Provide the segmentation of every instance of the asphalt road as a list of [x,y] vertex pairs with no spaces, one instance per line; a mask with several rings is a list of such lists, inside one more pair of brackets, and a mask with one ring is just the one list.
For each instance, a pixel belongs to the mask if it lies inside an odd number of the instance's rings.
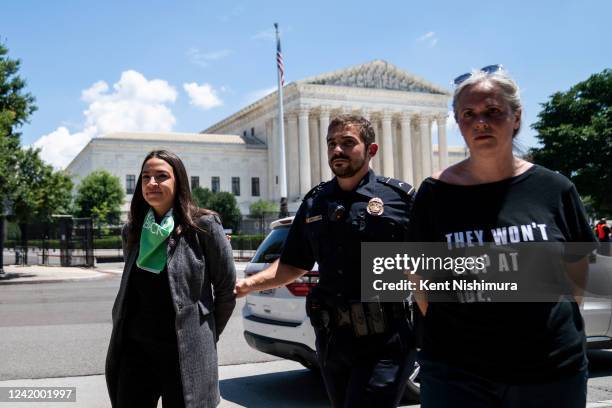
[[[110,312],[119,284],[120,274],[101,280],[44,284],[0,285],[0,380],[35,378],[68,377],[102,374],[111,327]],[[244,300],[240,299],[219,344],[219,360],[221,365],[228,365],[277,360],[277,358],[255,351],[246,344],[242,334],[241,310]],[[612,350],[589,352],[589,358],[591,362],[588,401],[597,401],[612,400]],[[106,270],[120,268],[120,264],[103,266]],[[239,264],[239,277],[245,264]],[[281,373],[270,373],[265,376],[285,375]]]
[[[0,288],[0,380],[74,376],[102,374],[104,370],[104,361],[111,331],[111,309],[120,281],[120,275],[110,275],[108,279],[44,284],[5,285]],[[255,351],[248,346],[242,334],[241,310],[245,299],[239,299],[237,306],[222,336],[218,346],[220,365],[226,365],[277,360],[278,358]],[[121,265],[104,265],[104,269],[115,269]],[[240,277],[244,264],[239,264],[238,273]]]

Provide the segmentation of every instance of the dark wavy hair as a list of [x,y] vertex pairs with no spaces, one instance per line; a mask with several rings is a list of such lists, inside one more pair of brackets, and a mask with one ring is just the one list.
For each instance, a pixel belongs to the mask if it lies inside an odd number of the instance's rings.
[[172,167],[175,179],[175,196],[173,206],[173,213],[175,221],[175,233],[179,235],[184,233],[189,234],[194,234],[199,231],[204,232],[197,224],[196,221],[201,215],[216,214],[214,211],[198,207],[193,200],[190,189],[186,170],[184,165],[180,158],[175,154],[166,150],[154,150],[147,154],[142,163],[140,172],[131,202],[128,223],[128,246],[133,246],[138,244],[144,219],[150,207],[144,198],[142,190],[142,171],[147,161],[153,158],[157,158],[163,160]]
[[342,128],[349,126],[353,126],[357,128],[360,136],[366,146],[368,146],[375,142],[375,134],[374,129],[370,121],[359,115],[345,114],[333,118],[328,127],[328,134],[337,128]]

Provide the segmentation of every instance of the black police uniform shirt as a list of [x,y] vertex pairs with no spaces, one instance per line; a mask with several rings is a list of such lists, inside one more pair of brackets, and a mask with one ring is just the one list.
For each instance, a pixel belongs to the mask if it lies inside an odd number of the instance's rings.
[[[430,302],[425,318],[422,349],[427,357],[499,381],[514,383],[544,382],[571,375],[586,367],[584,323],[577,304],[571,301],[518,303],[485,303],[483,297],[470,304],[457,294],[454,302]],[[456,235],[460,240],[469,230],[474,238],[479,234],[485,242],[494,242],[494,234],[516,226],[534,226],[534,241],[548,242],[593,242],[594,238],[576,189],[567,178],[535,164],[523,174],[497,182],[467,186],[450,184],[430,178],[425,179],[416,196],[410,229],[410,240],[418,242],[445,242],[451,246]],[[587,248],[584,253],[575,255],[569,261],[575,261],[589,254]]]
[[[317,261],[319,269],[319,287],[332,293],[344,295],[347,300],[360,300],[360,262],[361,242],[379,242],[402,241],[406,239],[409,219],[414,193],[410,185],[391,178],[377,177],[371,169],[353,191],[342,191],[335,178],[316,187],[306,195],[296,215],[288,235],[280,260],[284,263],[301,269],[310,270]],[[382,200],[382,212],[373,206],[368,213],[368,203],[375,198]]]

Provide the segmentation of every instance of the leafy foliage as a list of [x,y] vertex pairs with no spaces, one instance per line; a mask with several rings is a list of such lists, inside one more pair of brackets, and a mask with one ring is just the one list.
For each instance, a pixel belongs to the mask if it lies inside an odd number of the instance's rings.
[[201,208],[209,208],[211,199],[214,194],[210,189],[201,187],[197,187],[192,190],[192,196],[197,206]]
[[[11,179],[15,174],[21,134],[18,129],[28,122],[30,115],[37,109],[34,103],[34,98],[31,94],[24,92],[26,82],[18,74],[20,66],[20,61],[8,57],[8,48],[0,42],[0,197],[7,197],[16,182]],[[0,213],[2,210],[2,200],[0,200]]]
[[551,96],[549,101],[542,104],[543,109],[538,116],[539,120],[532,126],[538,133],[536,137],[543,147],[531,149],[529,153],[534,162],[561,173],[572,180],[581,194],[587,198],[595,213],[603,215],[612,214],[612,69],[606,69],[600,73],[594,74],[586,80],[575,85],[568,92],[558,92]]
[[241,215],[235,196],[231,193],[227,192],[218,192],[213,195],[210,201],[209,209],[216,211],[219,215],[223,224],[224,228],[228,228],[237,231],[240,225]]
[[116,224],[120,221],[121,210],[120,208],[124,200],[124,192],[119,178],[104,170],[99,170],[91,173],[83,179],[78,187],[75,203],[76,215],[80,217],[91,217],[96,224]]
[[47,164],[40,158],[38,149],[19,150],[16,155],[16,171],[13,176],[11,187],[11,191],[9,195],[13,202],[13,219],[20,224],[30,223],[34,220],[49,220],[53,214],[59,213],[66,214],[70,212],[73,184],[67,173],[54,171],[53,167]]
[[249,207],[250,215],[257,218],[265,216],[267,214],[274,213],[278,214],[279,210],[279,205],[269,200],[260,199],[252,203]]
[[217,212],[219,215],[223,224],[224,228],[232,229],[233,231],[237,231],[240,225],[241,215],[235,196],[228,192],[222,192],[214,193],[207,188],[198,187],[193,189],[192,195],[196,205],[201,208],[206,208]]
[[20,134],[16,129],[27,123],[31,114],[37,109],[34,103],[35,99],[30,93],[23,93],[27,82],[18,75],[21,61],[8,58],[8,48],[0,43],[0,130],[1,134],[19,138]]

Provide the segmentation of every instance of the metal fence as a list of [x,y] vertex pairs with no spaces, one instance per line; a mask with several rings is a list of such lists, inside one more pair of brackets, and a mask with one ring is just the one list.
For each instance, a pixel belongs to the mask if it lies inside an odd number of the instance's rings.
[[85,266],[90,267],[94,265],[93,230],[91,218],[73,218],[69,216],[55,217],[51,222],[30,223],[20,227],[20,231],[9,236],[4,243],[5,249],[3,259],[3,264],[27,265],[32,264],[70,266]]
[[[96,263],[123,261],[120,235],[122,226],[94,226],[90,218],[74,218],[70,216],[59,216],[48,222],[29,223],[25,227],[25,236],[19,227],[13,223],[8,230],[8,236],[4,243],[3,265],[38,265],[85,266],[92,267]],[[239,234],[232,234],[230,238],[235,260],[247,261],[252,258],[261,242],[270,231],[270,223],[278,219],[278,213],[274,212],[258,217],[244,216],[240,222]]]
[[[240,224],[239,231],[241,235],[267,235],[270,231],[270,223],[274,221],[279,219],[278,212],[272,213],[266,213],[260,217],[244,216],[241,220]],[[295,212],[290,212],[289,215],[291,216],[295,215]]]

